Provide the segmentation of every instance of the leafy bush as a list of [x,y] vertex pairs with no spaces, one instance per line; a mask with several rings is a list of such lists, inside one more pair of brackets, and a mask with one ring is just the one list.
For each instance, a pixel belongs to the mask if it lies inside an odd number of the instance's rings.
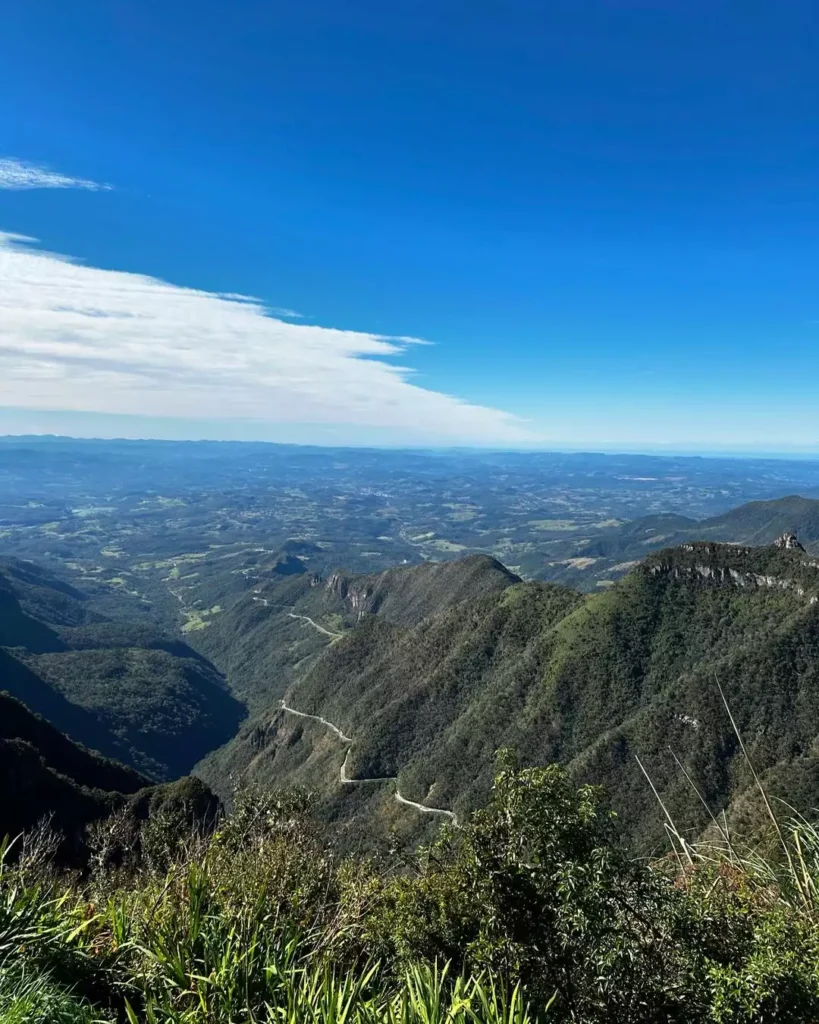
[[489,970],[503,977],[519,979],[542,1002],[556,994],[556,1006],[572,1019],[640,1021],[649,1007],[657,1020],[691,1019],[691,958],[684,951],[685,908],[669,880],[628,859],[617,842],[613,816],[603,803],[600,789],[584,785],[578,791],[560,766],[519,770],[506,755],[501,762],[488,808],[476,814],[464,829],[449,829],[427,853],[419,876],[385,880],[380,905],[369,926],[373,944],[382,954],[402,961],[447,960],[468,971]]
[[44,831],[12,862],[4,846],[0,861],[0,1021],[117,1021],[139,1024],[233,1024],[237,1022],[347,1022],[357,1024],[534,1024],[539,1021],[640,1024],[659,1022],[793,1022],[819,1019],[819,833],[802,820],[779,832],[787,848],[776,857],[755,857],[717,844],[689,848],[689,865],[678,871],[672,858],[655,865],[630,859],[599,789],[575,786],[561,767],[521,769],[503,755],[489,804],[461,827],[450,826],[409,864],[336,858],[310,813],[304,793],[246,793],[211,834],[183,831],[179,818],[150,817],[125,858],[105,853],[126,826],[115,820],[92,839],[92,864],[86,876],[58,874],[44,856],[55,846]]

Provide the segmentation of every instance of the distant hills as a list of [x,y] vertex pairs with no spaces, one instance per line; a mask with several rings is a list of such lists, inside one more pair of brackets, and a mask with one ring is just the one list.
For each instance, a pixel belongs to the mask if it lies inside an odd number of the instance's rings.
[[600,589],[627,573],[651,551],[697,540],[750,545],[768,545],[785,533],[795,533],[808,551],[819,554],[819,500],[793,495],[776,500],[750,502],[719,516],[698,520],[675,514],[658,514],[643,517],[603,530],[593,539],[567,543],[564,550],[565,556],[547,563],[545,577],[585,590]]
[[198,759],[234,734],[244,714],[244,707],[230,694],[220,673],[186,644],[142,622],[112,621],[99,614],[84,593],[34,564],[14,559],[0,560],[0,686],[76,741],[132,766],[155,780],[173,779],[188,772]]

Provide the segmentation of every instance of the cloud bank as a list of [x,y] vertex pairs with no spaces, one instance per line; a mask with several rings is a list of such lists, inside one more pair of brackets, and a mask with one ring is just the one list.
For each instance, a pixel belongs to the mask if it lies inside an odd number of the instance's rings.
[[532,441],[524,423],[506,412],[474,404],[410,383],[411,370],[387,360],[408,351],[415,340],[285,322],[257,300],[184,288],[146,276],[91,267],[34,247],[36,240],[0,232],[0,406],[40,410],[57,410],[219,420],[238,419],[275,424],[312,424],[372,428],[372,443],[378,444],[378,428],[400,432],[409,439],[454,443],[505,444]]
[[112,186],[85,179],[72,177],[14,158],[0,158],[0,189],[13,190],[26,190],[47,188],[66,189],[79,189],[96,191],[111,190]]

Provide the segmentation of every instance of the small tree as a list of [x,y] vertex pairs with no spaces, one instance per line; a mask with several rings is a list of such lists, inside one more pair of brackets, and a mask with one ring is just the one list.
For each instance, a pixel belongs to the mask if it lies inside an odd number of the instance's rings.
[[595,786],[576,786],[561,766],[519,769],[509,754],[502,751],[489,805],[461,829],[449,826],[439,840],[424,853],[417,877],[397,879],[387,888],[382,913],[375,916],[381,942],[402,959],[445,959],[466,970],[490,969],[517,980],[544,1002],[557,992],[554,1009],[571,1020],[619,1022],[697,1020],[699,1001],[691,987],[692,969],[680,941],[685,924],[683,898],[667,879],[628,859],[616,840],[614,816]]

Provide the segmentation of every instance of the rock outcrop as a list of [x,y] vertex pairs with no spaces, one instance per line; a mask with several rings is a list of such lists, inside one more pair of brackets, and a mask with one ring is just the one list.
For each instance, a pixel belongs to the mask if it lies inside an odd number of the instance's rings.
[[801,544],[796,535],[793,533],[786,532],[774,541],[774,547],[785,550],[794,550],[802,552],[806,551],[805,547]]
[[354,612],[360,617],[371,610],[370,603],[374,589],[372,584],[354,578],[352,579],[339,572],[334,572],[329,577],[326,584],[327,591],[343,602],[348,603]]

